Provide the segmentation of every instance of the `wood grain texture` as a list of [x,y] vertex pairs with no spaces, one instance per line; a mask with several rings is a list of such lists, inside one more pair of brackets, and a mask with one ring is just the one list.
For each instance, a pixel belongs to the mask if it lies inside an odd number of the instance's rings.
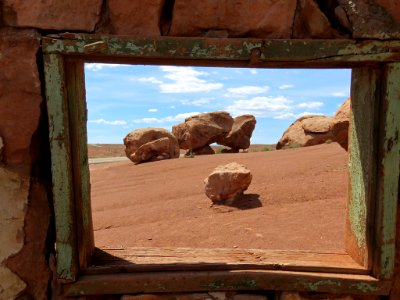
[[73,192],[72,171],[70,141],[68,111],[68,104],[66,96],[64,70],[64,62],[61,55],[54,54],[44,55],[45,71],[46,96],[48,112],[49,124],[52,169],[53,193],[56,228],[57,273],[59,280],[67,282],[75,280],[78,272],[76,234],[75,211]]
[[360,65],[382,61],[390,62],[400,60],[400,41],[365,41],[359,42],[355,40],[272,40],[250,39],[222,39],[200,38],[182,38],[162,37],[155,39],[134,39],[127,37],[113,37],[78,34],[64,34],[64,35],[48,37],[43,39],[43,52],[48,53],[58,53],[75,55],[79,54],[87,57],[107,59],[114,58],[171,59],[237,61],[241,61],[249,65],[263,65],[263,63],[275,63],[279,62],[296,63],[306,66],[333,67],[349,67],[353,64]]
[[226,270],[224,271],[192,271],[158,272],[145,272],[122,274],[92,275],[83,275],[76,283],[63,285],[63,294],[67,296],[99,295],[110,294],[132,294],[136,293],[177,292],[235,290],[288,290],[350,294],[385,295],[389,293],[390,281],[379,281],[369,275],[356,275],[279,271],[251,270]]
[[374,274],[379,278],[387,279],[393,276],[395,256],[396,213],[397,209],[399,172],[400,164],[400,143],[399,139],[400,133],[400,63],[393,63],[385,66],[383,76],[383,82],[382,101],[380,105],[380,118],[378,160],[377,204],[378,202],[376,217],[377,222],[375,226],[376,232],[376,237],[374,246],[375,252]]
[[94,247],[94,236],[91,212],[90,195],[90,178],[87,153],[87,112],[85,96],[84,65],[82,61],[68,61],[65,67],[67,94],[70,121],[71,153],[73,173],[74,195],[74,200],[76,220],[77,236],[80,269],[86,268],[90,262]]
[[271,250],[249,249],[228,249],[222,248],[204,249],[200,248],[132,247],[127,248],[115,249],[95,249],[92,266],[85,270],[83,274],[100,274],[126,272],[130,272],[176,270],[223,270],[246,269],[280,270],[326,272],[354,274],[367,274],[370,272],[362,267],[349,256],[345,254],[325,253],[318,253],[303,251],[291,251]]
[[380,69],[362,68],[357,68],[352,70],[351,99],[351,114],[349,130],[349,173],[351,173],[349,187],[349,198],[347,208],[346,225],[347,229],[346,240],[346,245],[347,251],[354,259],[367,268],[371,268],[372,257],[369,253],[370,241],[372,237],[369,228],[373,222],[373,209],[375,201],[376,164],[376,140],[377,142],[376,130],[378,123],[377,107],[379,102],[380,86]]

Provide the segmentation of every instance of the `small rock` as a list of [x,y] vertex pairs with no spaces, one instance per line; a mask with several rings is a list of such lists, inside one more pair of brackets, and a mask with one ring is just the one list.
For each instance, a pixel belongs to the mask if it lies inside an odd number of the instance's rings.
[[221,165],[215,168],[211,174],[204,180],[205,188],[205,193],[214,203],[224,201],[233,201],[237,195],[241,195],[248,188],[250,184],[252,179],[252,175],[249,169],[246,168],[246,167],[235,162],[233,162],[226,165]]

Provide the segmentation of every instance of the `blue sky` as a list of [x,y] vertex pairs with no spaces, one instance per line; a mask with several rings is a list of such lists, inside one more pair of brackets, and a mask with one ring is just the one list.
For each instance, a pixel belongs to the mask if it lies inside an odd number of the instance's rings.
[[185,118],[194,114],[222,110],[228,111],[233,117],[243,114],[253,114],[258,121],[251,140],[252,144],[276,143],[290,124],[299,117],[306,114],[316,114],[333,115],[342,102],[350,95],[350,86],[351,70],[347,69],[261,69],[193,67],[126,65],[92,63],[85,65],[86,97],[88,108],[88,142],[92,144],[97,143],[121,143],[126,134],[135,129],[147,127],[159,127],[171,130],[173,125],[183,122]]

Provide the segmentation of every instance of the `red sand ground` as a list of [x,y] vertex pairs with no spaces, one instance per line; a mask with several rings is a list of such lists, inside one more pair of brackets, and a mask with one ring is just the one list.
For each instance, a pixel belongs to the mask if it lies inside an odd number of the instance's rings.
[[[344,253],[345,207],[347,192],[347,154],[337,143],[311,147],[267,152],[224,154],[175,159],[136,165],[129,162],[118,162],[91,165],[92,205],[96,247],[154,246],[161,247],[236,248],[303,250],[323,252]],[[203,181],[217,165],[226,164],[233,161],[243,164],[249,168],[253,175],[253,180],[243,199],[232,206],[211,206],[211,202],[204,194]]]

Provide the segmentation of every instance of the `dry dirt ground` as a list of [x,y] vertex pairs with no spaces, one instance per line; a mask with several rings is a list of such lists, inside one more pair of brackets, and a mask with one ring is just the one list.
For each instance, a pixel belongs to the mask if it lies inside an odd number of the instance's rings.
[[[125,247],[134,246],[216,248],[238,248],[300,250],[339,253],[344,253],[345,215],[347,191],[347,153],[337,143],[309,147],[276,151],[211,155],[160,161],[137,165],[128,161],[90,165],[93,220],[94,222],[95,243],[97,247]],[[203,181],[217,165],[226,164],[233,161],[243,164],[249,168],[253,175],[252,183],[243,198],[229,206],[211,206],[211,202],[204,194]]]

